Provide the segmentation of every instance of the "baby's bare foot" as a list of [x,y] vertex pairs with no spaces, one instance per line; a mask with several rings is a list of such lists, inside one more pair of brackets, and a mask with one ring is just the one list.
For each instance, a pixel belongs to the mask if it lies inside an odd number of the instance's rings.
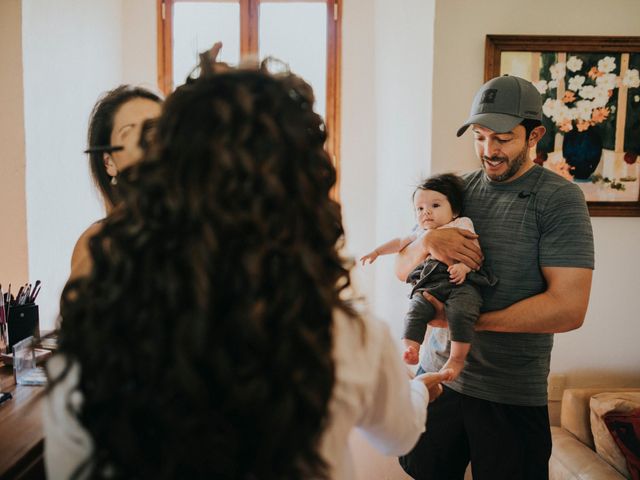
[[418,363],[419,359],[419,351],[414,347],[407,347],[403,354],[403,359],[406,364],[411,365],[415,365]]
[[444,371],[446,369],[451,369],[451,372],[447,381],[453,381],[458,377],[462,370],[464,366],[464,359],[450,357],[448,361],[445,364],[440,371]]

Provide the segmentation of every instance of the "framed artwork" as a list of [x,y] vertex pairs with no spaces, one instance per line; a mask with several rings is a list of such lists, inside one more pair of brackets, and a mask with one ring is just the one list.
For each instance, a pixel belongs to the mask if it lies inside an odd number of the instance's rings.
[[543,124],[548,132],[532,153],[535,162],[573,181],[583,190],[592,216],[640,216],[640,37],[555,36],[521,35],[487,35],[485,49],[485,81],[502,74],[511,74],[530,80],[538,89],[543,97]]

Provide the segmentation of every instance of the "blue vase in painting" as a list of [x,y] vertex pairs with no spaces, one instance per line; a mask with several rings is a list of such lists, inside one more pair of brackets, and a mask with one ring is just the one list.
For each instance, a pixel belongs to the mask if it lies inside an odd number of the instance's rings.
[[562,150],[564,159],[572,168],[571,173],[576,180],[587,180],[597,168],[601,158],[603,146],[602,140],[598,132],[594,128],[590,128],[581,132],[574,129],[568,132],[564,135]]

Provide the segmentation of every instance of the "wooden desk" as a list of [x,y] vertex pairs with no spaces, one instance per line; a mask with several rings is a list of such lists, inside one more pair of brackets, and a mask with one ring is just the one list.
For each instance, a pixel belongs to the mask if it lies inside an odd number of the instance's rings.
[[12,399],[0,404],[0,479],[40,480],[46,478],[44,469],[43,452],[44,443],[41,410],[44,393],[44,387],[16,385],[13,376],[12,366],[0,366],[0,377],[3,389],[12,393]]

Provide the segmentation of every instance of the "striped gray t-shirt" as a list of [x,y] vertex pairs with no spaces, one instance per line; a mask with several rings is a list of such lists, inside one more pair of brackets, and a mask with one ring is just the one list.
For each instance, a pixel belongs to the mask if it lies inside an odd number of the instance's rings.
[[[489,266],[499,279],[497,286],[484,289],[482,311],[500,310],[546,290],[546,284],[541,267],[569,267],[594,268],[594,252],[591,222],[584,197],[579,187],[547,169],[536,165],[516,180],[504,183],[491,181],[479,170],[463,177],[466,184],[463,215],[470,217],[474,223],[485,258],[485,265]],[[513,405],[540,406],[547,404],[547,382],[553,338],[552,334],[519,334],[482,331],[475,334],[465,367],[457,380],[449,385],[453,390],[481,399]],[[449,357],[448,329],[434,329],[429,341],[428,353],[422,358],[422,367],[427,371],[438,371]]]

